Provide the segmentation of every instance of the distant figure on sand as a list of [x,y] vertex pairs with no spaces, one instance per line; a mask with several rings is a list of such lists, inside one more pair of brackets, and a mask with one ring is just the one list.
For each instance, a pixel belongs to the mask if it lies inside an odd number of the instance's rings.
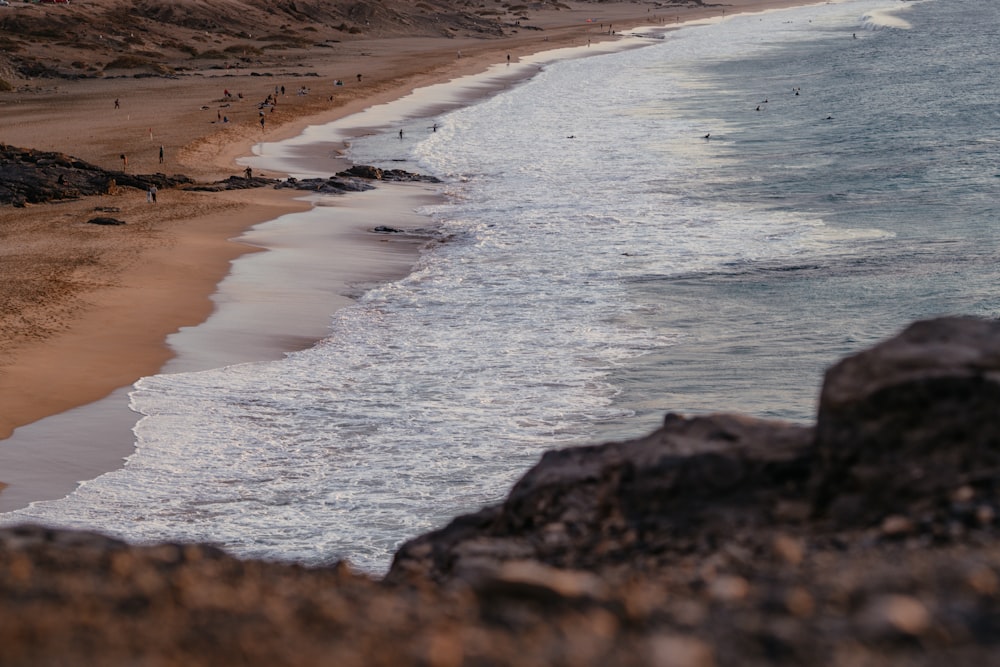
[[120,160],[122,161],[123,169],[124,170],[128,163],[127,160],[127,156],[123,153],[124,154],[120,154]]
[[120,102],[118,98],[117,97],[114,101],[114,107],[115,109],[119,109],[120,107]]
[[159,148],[159,162],[161,165],[164,161],[164,147],[161,145]]
[[247,166],[244,172],[245,174],[245,178],[247,179],[251,179],[253,174],[252,172],[252,168],[249,166]]

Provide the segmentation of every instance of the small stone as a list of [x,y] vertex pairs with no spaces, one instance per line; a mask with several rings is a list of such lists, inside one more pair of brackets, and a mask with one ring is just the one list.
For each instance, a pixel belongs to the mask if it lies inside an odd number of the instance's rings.
[[588,572],[558,569],[533,561],[510,561],[502,564],[494,572],[484,587],[506,586],[526,592],[533,591],[558,595],[564,598],[583,598],[604,599],[609,593],[607,586],[598,576]]
[[871,603],[864,613],[864,618],[867,625],[878,634],[884,634],[891,631],[913,636],[920,635],[930,627],[931,616],[924,604],[914,597],[900,594],[890,594],[879,597]]
[[777,535],[772,542],[772,548],[776,556],[789,565],[798,565],[803,561],[805,549],[801,541],[786,535]]
[[737,601],[743,599],[748,595],[750,588],[749,584],[746,579],[738,576],[727,575],[723,575],[714,579],[709,586],[709,593],[712,599],[725,602]]
[[882,521],[880,529],[883,534],[888,537],[897,537],[907,535],[913,533],[915,529],[915,523],[910,519],[900,515],[892,515],[887,517]]
[[649,664],[655,667],[712,667],[716,664],[712,648],[696,638],[671,635],[652,637],[648,642]]
[[965,503],[971,501],[975,495],[975,490],[970,486],[964,485],[954,491],[952,495],[952,501],[958,503]]
[[815,602],[813,597],[808,591],[801,587],[796,587],[789,591],[785,598],[785,604],[790,613],[799,618],[811,617],[815,610]]
[[1000,586],[1000,580],[992,570],[984,566],[976,569],[969,574],[967,578],[967,583],[972,590],[979,594],[992,596],[996,595]]
[[980,525],[985,526],[992,524],[995,519],[995,511],[990,505],[981,505],[976,510],[976,520]]

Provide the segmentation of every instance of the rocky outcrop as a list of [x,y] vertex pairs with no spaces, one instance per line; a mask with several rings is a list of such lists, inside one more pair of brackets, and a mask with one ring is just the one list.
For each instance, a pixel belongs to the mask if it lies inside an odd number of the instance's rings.
[[196,183],[183,186],[184,190],[196,191],[217,192],[235,190],[243,190],[264,187],[277,187],[281,182],[280,180],[264,177],[256,176],[249,177],[231,176],[224,180],[211,183]]
[[351,192],[360,192],[373,189],[376,187],[366,180],[354,178],[342,178],[335,175],[328,178],[315,178],[299,179],[291,177],[274,185],[275,189],[292,189],[333,195]]
[[675,665],[692,667],[766,665],[983,665],[1000,661],[1000,547],[997,531],[1000,438],[997,384],[1000,380],[1000,322],[955,317],[914,324],[897,337],[833,366],[826,375],[816,428],[729,415],[667,416],[661,429],[638,440],[550,452],[514,486],[506,500],[404,544],[382,582],[351,573],[345,565],[316,569],[234,559],[208,546],[133,547],[101,536],[28,527],[0,530],[0,665],[104,664],[385,665]]
[[317,178],[299,179],[292,177],[274,184],[275,189],[288,188],[326,194],[341,194],[349,192],[359,192],[374,189],[372,181],[395,182],[416,182],[437,183],[442,182],[436,177],[418,174],[398,169],[384,170],[378,167],[363,165],[357,165],[328,178]]
[[366,165],[354,165],[348,169],[337,173],[336,176],[342,178],[359,178],[369,180],[380,180],[390,182],[418,182],[441,183],[440,179],[433,176],[419,174],[399,169],[387,169]]
[[183,175],[167,176],[161,173],[140,175],[106,170],[68,155],[13,147],[0,144],[0,204],[20,206],[82,197],[115,193],[119,187],[125,187],[147,190],[154,185],[159,189],[180,188],[185,190],[214,192],[264,187],[287,188],[324,194],[340,194],[375,189],[371,181],[439,183],[439,179],[398,169],[384,170],[377,167],[358,165],[328,178],[289,179],[281,180],[258,176],[246,177],[234,176],[212,183],[198,183]]
[[0,204],[19,206],[87,196],[107,194],[119,187],[129,187],[145,190],[154,185],[161,189],[192,182],[188,177],[157,174],[139,175],[107,170],[65,154],[26,149],[0,144]]
[[949,494],[959,489],[990,502],[989,507],[977,504],[976,511],[993,511],[1000,462],[1000,336],[995,322],[966,319],[916,323],[899,337],[841,362],[828,371],[820,399],[815,450],[820,462],[818,508],[846,523],[869,523],[894,512],[936,516],[951,504]]

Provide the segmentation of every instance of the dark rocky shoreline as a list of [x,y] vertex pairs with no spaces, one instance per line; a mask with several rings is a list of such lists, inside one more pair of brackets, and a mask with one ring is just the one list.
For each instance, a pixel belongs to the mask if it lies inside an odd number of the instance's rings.
[[107,170],[66,154],[21,148],[0,144],[0,205],[24,206],[91,196],[114,194],[121,188],[129,188],[145,191],[154,185],[159,190],[174,188],[192,191],[213,192],[264,187],[287,188],[324,194],[339,194],[373,189],[373,181],[398,182],[440,182],[436,178],[395,169],[385,170],[371,166],[357,165],[328,178],[302,179],[291,178],[284,180],[248,175],[244,177],[235,176],[213,183],[199,183],[184,175],[146,174],[134,174],[123,171]]
[[0,529],[0,665],[652,665],[701,667],[728,665],[984,665],[1000,660],[1000,466],[1000,322],[951,317],[915,324],[895,338],[838,363],[827,372],[815,428],[724,414],[692,418],[668,414],[663,427],[643,439],[550,452],[514,486],[506,500],[404,544],[383,581],[353,573],[346,564],[317,568],[235,559],[207,545],[132,546],[99,535],[26,526]]

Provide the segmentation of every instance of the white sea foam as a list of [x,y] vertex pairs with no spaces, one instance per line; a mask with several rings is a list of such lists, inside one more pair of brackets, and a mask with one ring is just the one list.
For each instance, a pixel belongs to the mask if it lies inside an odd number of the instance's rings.
[[912,25],[898,14],[908,10],[910,5],[904,4],[900,4],[899,6],[888,9],[882,9],[874,10],[864,16],[863,22],[866,26],[876,28],[888,28],[906,30],[912,29]]

